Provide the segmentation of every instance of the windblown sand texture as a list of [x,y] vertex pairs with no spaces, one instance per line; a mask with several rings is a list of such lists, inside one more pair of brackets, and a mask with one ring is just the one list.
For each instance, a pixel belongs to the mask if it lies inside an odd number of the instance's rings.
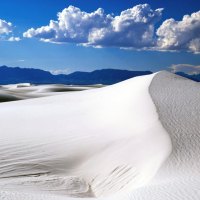
[[25,199],[31,200],[58,199],[87,199],[96,198],[100,199],[135,200],[180,200],[195,200],[200,199],[200,132],[200,92],[200,84],[166,72],[160,72],[155,74],[133,78],[111,86],[73,93],[63,93],[58,95],[4,103],[0,103],[0,125],[1,129],[0,138],[0,199],[12,200]]

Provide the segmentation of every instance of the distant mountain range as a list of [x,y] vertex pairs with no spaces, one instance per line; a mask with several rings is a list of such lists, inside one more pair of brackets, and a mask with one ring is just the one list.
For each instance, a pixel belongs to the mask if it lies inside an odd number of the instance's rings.
[[132,71],[124,70],[112,69],[108,69],[96,70],[92,72],[82,72],[78,71],[67,75],[63,74],[58,75],[54,75],[47,71],[41,70],[42,69],[27,68],[13,67],[1,66],[0,69],[0,84],[7,84],[24,83],[26,82],[34,84],[51,84],[55,83],[60,84],[68,84],[81,85],[102,84],[106,84],[104,85],[113,84],[133,77],[144,75],[151,74],[153,73],[150,71]]
[[200,74],[194,74],[190,75],[183,72],[176,72],[177,75],[190,79],[197,82],[200,82]]
[[[133,77],[144,75],[152,74],[152,72],[150,71],[134,71],[114,69],[108,69],[96,70],[92,72],[82,72],[78,71],[67,75],[63,74],[58,75],[54,75],[47,71],[41,70],[42,69],[27,68],[13,67],[1,66],[0,69],[0,84],[10,84],[23,83],[27,82],[33,84],[63,84],[84,85],[99,84],[103,84],[107,85],[116,83]],[[200,80],[200,74],[198,75],[189,75],[182,72],[177,72],[176,74],[199,82]]]

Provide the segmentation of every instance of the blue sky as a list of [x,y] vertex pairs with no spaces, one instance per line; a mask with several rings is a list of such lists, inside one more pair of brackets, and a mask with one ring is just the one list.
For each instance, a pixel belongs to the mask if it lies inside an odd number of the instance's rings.
[[[2,38],[0,40],[0,65],[41,68],[42,69],[69,73],[75,71],[91,71],[96,69],[109,68],[114,68],[134,70],[149,70],[156,71],[167,68],[173,65],[185,64],[196,67],[200,65],[200,56],[199,52],[200,34],[200,20],[199,15],[191,16],[192,13],[197,13],[200,9],[200,3],[196,0],[184,0],[180,1],[158,0],[83,0],[45,0],[41,1],[37,0],[14,0],[4,1],[2,0],[0,8],[0,19],[12,23],[12,29],[7,33],[2,33]],[[68,19],[65,12],[61,12],[71,5],[80,9],[80,12],[93,13],[99,8],[104,8],[104,15],[99,10],[98,18],[100,22],[95,22],[96,18],[91,18],[92,22],[92,28],[98,29],[96,32],[91,29],[89,30],[88,26],[82,23],[79,28],[73,28],[77,21],[71,22],[70,26],[73,32],[77,34],[83,30],[83,37],[75,36],[68,36],[63,39],[63,35],[69,30],[60,26],[55,28],[49,26],[50,20],[58,21],[57,14],[60,11],[64,17],[63,22]],[[140,16],[146,15],[145,12],[151,12],[152,18],[147,22],[138,24],[137,20],[128,14],[130,26],[123,29],[125,23],[124,18],[116,18],[123,11],[145,3],[149,5],[150,9],[147,7],[134,9],[140,12]],[[148,38],[142,43],[140,43],[140,36],[134,36],[137,31],[142,34],[144,29],[147,31]],[[171,18],[176,22],[169,22],[172,24],[162,26],[162,22]],[[16,38],[20,37],[20,41],[7,41],[11,37]],[[47,25],[49,31],[47,36],[46,29],[37,29]],[[177,31],[171,32],[170,26],[175,26]],[[184,24],[190,22],[190,32]],[[188,19],[182,19],[185,14],[191,15]],[[151,27],[154,26],[154,34],[152,38],[151,34]],[[71,8],[70,13],[77,14],[75,9]],[[102,25],[102,19],[108,21],[106,25]],[[168,36],[172,34],[172,38],[177,38],[175,42]],[[164,11],[155,11],[159,8],[164,8]],[[111,31],[111,27],[114,22],[116,26]],[[112,14],[112,19],[105,15]],[[28,32],[31,28],[35,30],[31,32]],[[136,20],[133,24],[130,20]],[[193,26],[193,20],[197,25]],[[156,34],[158,27],[160,32]],[[55,36],[55,30],[59,33]],[[96,34],[103,39],[97,38]],[[117,34],[115,28],[119,29]],[[185,28],[184,32],[179,30]],[[100,29],[105,31],[99,33]],[[79,22],[83,19],[78,18]],[[134,42],[131,38],[135,37]],[[189,33],[191,37],[187,38]],[[119,37],[120,42],[117,41]]]

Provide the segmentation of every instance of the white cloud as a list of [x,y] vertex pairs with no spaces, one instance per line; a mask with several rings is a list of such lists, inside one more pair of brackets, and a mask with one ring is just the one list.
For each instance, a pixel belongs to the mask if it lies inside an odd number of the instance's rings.
[[191,75],[194,74],[200,74],[200,65],[183,64],[182,64],[174,64],[169,67],[170,69],[173,73],[180,72],[180,71]]
[[88,41],[88,36],[90,31],[94,28],[100,28],[103,26],[107,26],[107,24],[111,22],[112,17],[109,15],[105,15],[103,9],[99,9],[94,12],[90,13],[87,13],[82,11],[78,8],[72,6],[68,6],[70,7],[64,9],[62,12],[58,13],[58,21],[55,21],[51,20],[48,26],[44,26],[40,28],[36,29],[31,28],[26,32],[22,35],[25,37],[31,38],[32,37],[40,38],[42,41],[51,42],[61,43],[66,42],[83,43],[87,43]]
[[11,22],[8,22],[4,20],[0,19],[0,40],[3,41],[8,41],[13,42],[22,40],[18,37],[10,36],[13,32],[13,26]]
[[88,43],[94,45],[111,46],[137,48],[143,48],[150,47],[154,45],[154,27],[156,23],[160,20],[162,13],[162,9],[152,10],[148,4],[144,4],[142,5],[138,5],[130,9],[123,11],[119,16],[115,16],[112,20],[109,26],[98,29],[94,29],[89,33]]
[[8,38],[8,41],[13,42],[17,41],[15,42],[17,42],[21,40],[19,37],[15,37],[11,36],[13,37]]
[[69,74],[70,73],[69,69],[57,69],[53,70],[50,70],[50,71],[53,75],[64,74]]
[[158,38],[157,45],[158,43],[158,48],[162,50],[183,50],[190,51],[195,53],[199,53],[200,51],[200,11],[197,12],[190,15],[185,15],[181,21],[176,21],[173,19],[169,19],[164,21],[157,31]]
[[62,43],[75,43],[85,45],[91,45],[96,47],[105,46],[128,47],[137,48],[148,47],[154,45],[154,27],[155,23],[159,21],[161,17],[162,13],[162,9],[152,10],[148,4],[142,4],[121,12],[120,16],[114,16],[110,14],[105,14],[103,9],[100,8],[93,12],[89,13],[82,11],[78,8],[71,6],[65,8],[62,12],[58,13],[58,20],[56,21],[51,20],[49,25],[41,27],[36,29],[32,28],[26,31],[22,36],[30,38],[34,37],[38,38],[45,42]]
[[8,22],[7,22],[4,20],[0,19],[0,34],[10,34],[8,33],[12,32],[12,23]]
[[154,10],[147,4],[140,4],[123,11],[118,15],[114,16],[113,14],[105,14],[104,10],[100,8],[93,12],[89,13],[82,11],[78,8],[71,6],[58,13],[58,19],[55,21],[51,19],[49,25],[34,29],[34,27],[26,31],[23,35],[24,37],[31,38],[35,37],[45,42],[58,43],[74,43],[85,46],[92,46],[97,48],[104,47],[119,47],[125,49],[150,50],[167,51],[189,51],[195,53],[200,53],[200,11],[189,15],[185,15],[181,21],[177,21],[171,18],[164,21],[157,31],[155,31],[155,26],[162,16],[162,8]]

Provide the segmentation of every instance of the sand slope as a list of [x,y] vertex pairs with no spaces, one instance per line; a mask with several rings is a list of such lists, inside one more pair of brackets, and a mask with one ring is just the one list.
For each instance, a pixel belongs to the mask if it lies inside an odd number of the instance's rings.
[[22,84],[18,84],[2,85],[0,87],[0,102],[6,102],[34,98],[49,96],[61,94],[63,94],[67,92],[80,91],[101,87],[104,85],[81,86],[74,86],[58,84],[38,85],[32,85],[28,83],[20,83]]
[[[1,129],[0,138],[0,197],[6,199],[56,199],[61,198],[70,199],[74,196],[79,197],[93,197],[112,198],[117,199],[111,195],[117,195],[118,198],[133,198],[128,193],[139,188],[144,188],[155,175],[171,152],[171,140],[158,119],[155,107],[149,93],[149,86],[155,74],[131,79],[114,85],[103,88],[55,96],[4,103],[0,104],[0,125]],[[124,197],[124,194],[128,194],[128,196]]]
[[139,200],[199,200],[200,198],[200,144],[200,90],[200,84],[196,82],[175,75],[167,72],[159,72],[154,78],[150,86],[149,90],[158,112],[160,120],[162,124],[169,134],[172,141],[172,153],[155,176],[148,184],[129,193],[122,199]]
[[105,200],[200,200],[200,194],[200,84],[166,72],[159,72],[157,74],[131,79],[115,85],[99,89],[50,97],[0,104],[0,126],[3,131],[0,135],[0,199],[13,200],[23,199],[34,200],[62,200],[66,199],[71,200],[75,197],[79,199],[92,197]]
[[180,199],[195,200],[200,199],[200,127],[200,84],[196,82],[172,74],[167,72],[160,72],[153,80],[150,87],[150,92],[159,114],[162,124],[169,134],[172,141],[173,150],[171,155],[163,167],[158,175],[160,181],[160,186],[156,185],[155,189],[156,193],[155,198],[152,195],[152,199],[161,199],[171,200]]

